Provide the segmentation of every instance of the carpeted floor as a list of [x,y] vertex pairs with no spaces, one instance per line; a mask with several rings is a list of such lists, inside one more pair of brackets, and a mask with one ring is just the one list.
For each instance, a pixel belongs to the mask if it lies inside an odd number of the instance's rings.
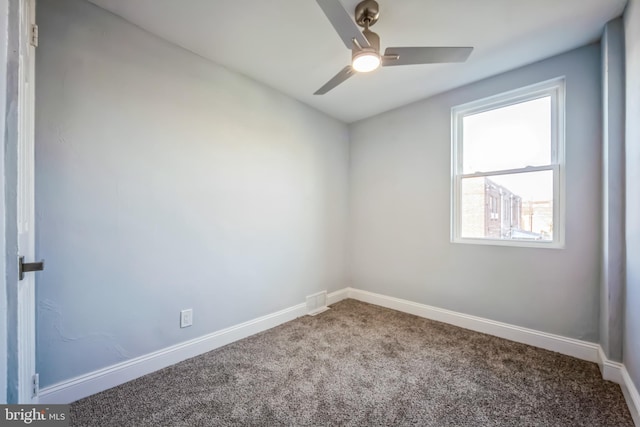
[[597,365],[562,355],[352,300],[346,300],[333,305],[332,309],[315,317],[307,316],[74,403],[71,408],[72,425],[103,426],[220,426],[228,425],[269,426],[371,426],[394,425],[435,426],[634,426],[618,384],[602,381]]

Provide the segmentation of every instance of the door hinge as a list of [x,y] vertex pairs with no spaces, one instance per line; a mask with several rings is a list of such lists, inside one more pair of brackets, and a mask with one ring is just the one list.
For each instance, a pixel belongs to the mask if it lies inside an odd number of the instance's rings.
[[39,374],[37,373],[33,375],[32,380],[32,397],[37,397],[39,392]]
[[38,45],[39,38],[38,25],[34,24],[32,24],[31,29],[31,39],[30,44],[35,47],[39,46]]

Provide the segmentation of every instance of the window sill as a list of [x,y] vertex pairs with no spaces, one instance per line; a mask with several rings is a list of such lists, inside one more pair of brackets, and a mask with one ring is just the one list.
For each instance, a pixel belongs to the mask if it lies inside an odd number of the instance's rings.
[[526,248],[549,249],[564,249],[565,247],[564,242],[558,241],[538,241],[516,240],[508,240],[484,238],[453,238],[450,243],[459,244],[484,245],[485,246],[497,246],[520,247]]

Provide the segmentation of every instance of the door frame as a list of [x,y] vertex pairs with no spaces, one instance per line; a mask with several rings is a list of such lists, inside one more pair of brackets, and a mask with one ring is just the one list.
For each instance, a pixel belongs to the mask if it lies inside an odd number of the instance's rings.
[[[4,195],[5,238],[4,246],[7,305],[7,352],[6,399],[8,403],[37,403],[37,377],[35,373],[35,279],[19,281],[18,254],[21,218],[33,218],[34,145],[35,75],[35,48],[31,45],[32,26],[35,22],[35,0],[9,0],[8,23],[7,75],[4,147],[4,166],[5,170]],[[25,179],[31,184],[26,186],[18,184]],[[26,56],[30,59],[26,63],[20,59]],[[28,167],[20,163],[25,160],[25,153]]]

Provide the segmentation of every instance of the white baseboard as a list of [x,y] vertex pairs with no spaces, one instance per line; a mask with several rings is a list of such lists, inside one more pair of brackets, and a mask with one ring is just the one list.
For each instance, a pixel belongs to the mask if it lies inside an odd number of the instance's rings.
[[609,360],[601,346],[599,349],[599,359],[598,364],[602,374],[603,379],[619,384],[634,422],[636,426],[640,426],[640,396],[636,387],[629,375],[624,364]]
[[483,333],[534,346],[592,362],[599,362],[598,344],[583,341],[512,325],[479,317],[456,312],[392,297],[352,288],[348,288],[348,296],[354,299],[434,320]]
[[622,390],[633,419],[635,425],[640,427],[640,395],[637,388],[630,377],[624,365],[622,365],[621,374],[623,381],[621,385]]
[[39,403],[47,404],[62,403],[68,403],[124,383],[179,362],[199,355],[287,322],[307,314],[306,304],[304,303],[264,316],[182,343],[105,368],[41,389],[39,393]]
[[348,293],[351,288],[347,287],[334,292],[328,294],[327,297],[327,306],[334,304],[345,299],[349,298],[349,294]]
[[603,379],[614,382],[622,386],[624,383],[622,372],[624,368],[623,364],[608,359],[601,346],[599,349],[599,358],[598,363]]
[[[307,314],[307,305],[302,303],[216,332],[120,363],[73,378],[44,388],[39,391],[38,402],[44,404],[69,403],[116,386],[182,361],[199,355],[303,316]],[[327,294],[327,304],[331,304],[347,298],[347,288]]]
[[621,388],[635,424],[640,427],[640,395],[623,364],[608,359],[600,345],[499,322],[396,298],[352,288],[347,288],[347,297],[445,323],[545,349],[599,364],[603,379],[617,383]]
[[[623,364],[608,360],[601,347],[597,344],[564,337],[422,304],[348,287],[328,294],[327,305],[331,305],[348,298],[354,299],[434,320],[560,353],[599,364],[604,379],[620,384],[635,423],[640,427],[640,395]],[[307,314],[307,305],[304,303],[185,342],[99,370],[41,389],[39,395],[39,403],[47,404],[68,403],[116,386],[187,359],[204,353],[276,326]]]

